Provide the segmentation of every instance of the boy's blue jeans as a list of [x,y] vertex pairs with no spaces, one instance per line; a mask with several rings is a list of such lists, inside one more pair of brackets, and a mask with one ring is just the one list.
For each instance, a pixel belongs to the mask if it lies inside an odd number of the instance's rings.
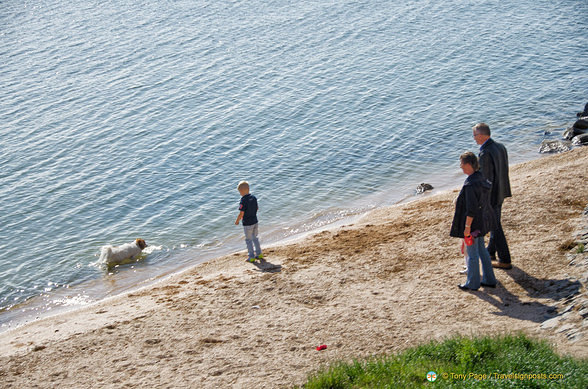
[[482,261],[482,274],[483,274],[481,282],[490,285],[495,285],[497,281],[494,274],[491,261],[490,256],[485,246],[484,237],[483,236],[475,238],[473,246],[467,246],[468,262],[468,266],[467,281],[464,286],[471,289],[478,289],[480,286],[480,276],[479,261]]
[[[261,255],[261,249],[260,244],[258,238],[258,225],[257,223],[253,225],[244,226],[245,240],[247,247],[248,251],[248,255],[250,259]],[[253,250],[255,245],[255,251]]]

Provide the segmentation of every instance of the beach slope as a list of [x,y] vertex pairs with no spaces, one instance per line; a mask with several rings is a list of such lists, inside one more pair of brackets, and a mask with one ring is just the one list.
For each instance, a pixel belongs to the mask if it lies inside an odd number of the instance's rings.
[[[569,250],[561,247],[574,238],[583,221],[582,214],[588,202],[586,179],[587,147],[511,166],[512,197],[503,206],[503,225],[511,249],[514,269],[495,271],[499,284],[496,289],[486,288],[467,293],[456,288],[466,277],[458,273],[465,261],[459,251],[459,240],[448,237],[457,190],[425,195],[418,200],[371,212],[353,225],[321,232],[306,240],[265,250],[268,264],[256,266],[244,262],[242,253],[219,258],[193,268],[150,287],[110,299],[76,311],[38,321],[0,335],[0,387],[68,387],[85,388],[108,387],[219,387],[274,388],[302,384],[310,371],[335,360],[396,351],[453,335],[483,335],[522,332],[551,342],[559,353],[588,358],[588,338],[577,313],[583,307],[569,303],[586,297],[586,266],[578,266],[579,259],[570,265]],[[324,343],[327,350],[315,350]]]

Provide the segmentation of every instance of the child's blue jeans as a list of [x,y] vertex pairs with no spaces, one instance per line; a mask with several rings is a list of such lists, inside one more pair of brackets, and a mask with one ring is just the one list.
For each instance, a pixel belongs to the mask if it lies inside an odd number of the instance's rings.
[[[258,224],[244,226],[245,240],[247,247],[248,251],[248,255],[250,259],[261,255],[261,249],[260,244],[258,238]],[[255,246],[255,251],[253,250]]]

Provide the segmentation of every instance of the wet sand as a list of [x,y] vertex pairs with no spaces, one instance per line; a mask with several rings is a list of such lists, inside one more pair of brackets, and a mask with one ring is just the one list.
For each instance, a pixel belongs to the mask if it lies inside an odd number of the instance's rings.
[[[0,387],[69,387],[84,388],[107,387],[233,387],[256,388],[290,387],[304,382],[308,373],[334,360],[398,351],[435,339],[440,340],[453,335],[484,335],[522,332],[551,342],[559,353],[588,358],[588,337],[582,321],[569,319],[565,326],[544,325],[562,319],[561,305],[572,296],[586,296],[586,267],[571,266],[567,252],[559,247],[576,235],[588,197],[585,174],[588,163],[588,146],[562,154],[545,157],[510,167],[513,196],[503,205],[503,224],[512,253],[513,270],[494,270],[500,285],[467,293],[456,288],[466,277],[458,273],[464,262],[459,250],[459,240],[448,235],[458,189],[439,193],[426,194],[411,202],[373,211],[354,224],[320,232],[304,240],[266,250],[266,264],[246,264],[244,252],[212,260],[142,290],[127,293],[69,313],[47,318],[0,334]],[[566,313],[579,311],[582,306],[572,306]],[[319,352],[315,348],[326,343],[327,349]]]

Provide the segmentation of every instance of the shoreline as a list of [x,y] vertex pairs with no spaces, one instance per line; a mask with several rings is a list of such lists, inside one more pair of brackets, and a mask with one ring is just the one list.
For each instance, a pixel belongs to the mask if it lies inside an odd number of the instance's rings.
[[[170,277],[190,270],[206,262],[213,261],[219,258],[245,252],[244,248],[236,248],[243,245],[241,240],[236,240],[232,237],[227,239],[226,245],[228,248],[222,249],[223,245],[203,254],[196,250],[188,251],[179,251],[172,255],[179,257],[203,257],[204,259],[193,262],[187,261],[175,266],[168,264],[160,268],[156,275],[135,277],[128,273],[136,268],[142,272],[149,273],[148,266],[143,261],[125,265],[119,276],[126,277],[115,281],[126,283],[124,286],[119,286],[114,294],[104,292],[105,286],[99,279],[99,274],[94,278],[86,280],[72,286],[64,285],[50,292],[31,296],[24,301],[6,310],[0,311],[0,317],[4,316],[8,318],[0,322],[0,335],[36,321],[90,307],[103,301],[164,282]],[[384,191],[371,194],[375,200],[365,202],[357,200],[345,205],[341,210],[346,215],[308,229],[302,227],[329,213],[327,209],[298,221],[294,225],[302,228],[300,232],[281,233],[278,226],[271,227],[262,233],[270,235],[270,244],[262,244],[263,248],[270,248],[295,243],[320,232],[336,229],[346,224],[352,224],[366,215],[376,210],[418,200],[424,197],[451,190],[453,186],[452,179],[454,174],[446,172],[441,185],[433,190],[421,194],[402,192],[395,201],[382,201]],[[410,184],[414,188],[418,185],[416,181]],[[93,261],[89,266],[96,266]],[[89,288],[92,292],[86,293]]]
[[[90,267],[94,273],[84,277],[68,280],[70,268],[62,269],[63,278],[47,279],[48,283],[29,283],[29,287],[16,287],[6,293],[4,301],[19,301],[15,304],[3,306],[0,312],[0,334],[6,331],[45,317],[77,309],[113,296],[130,292],[140,287],[158,282],[171,274],[184,271],[200,263],[240,251],[243,244],[240,237],[241,231],[235,233],[229,232],[218,245],[193,245],[176,242],[169,248],[157,241],[154,245],[172,253],[171,260],[167,260],[166,253],[155,252],[136,264],[130,264],[116,276],[116,280],[106,280],[105,273],[96,269],[96,264],[99,254],[99,247],[91,244],[87,247],[95,247],[94,262],[75,264],[85,269]],[[385,188],[352,200],[341,208],[326,208],[312,214],[294,220],[294,230],[304,230],[298,233],[282,232],[283,225],[277,223],[264,232],[275,238],[269,245],[283,244],[320,231],[326,228],[334,228],[348,218],[355,218],[376,209],[418,199],[413,190],[419,182],[435,180],[440,176],[436,175],[432,177],[411,178],[398,184],[404,189],[393,202],[387,199],[386,192],[395,185],[389,182]],[[522,153],[516,153],[515,160],[523,161],[545,157],[535,151],[536,138]],[[457,182],[452,172],[444,170],[433,193],[438,193],[439,188],[450,188]],[[336,221],[322,224],[321,217],[326,214],[330,216],[339,212],[350,215]],[[174,264],[175,258],[204,258],[197,261],[188,260],[178,265]],[[117,283],[114,293],[110,288],[111,283]],[[10,294],[22,288],[23,294]],[[157,263],[161,259],[168,262],[163,265]],[[308,229],[306,227],[313,224],[319,225]],[[130,275],[130,273],[143,273],[137,276]],[[201,247],[208,247],[201,252]],[[85,256],[86,260],[93,256]]]
[[[503,221],[513,256],[513,271],[494,270],[500,287],[470,293],[457,290],[463,258],[458,252],[458,240],[447,235],[457,189],[428,194],[408,202],[372,210],[351,224],[312,233],[300,240],[266,249],[267,260],[274,268],[268,271],[246,264],[237,252],[191,267],[149,286],[0,333],[0,376],[17,386],[44,382],[48,376],[52,384],[114,387],[166,383],[173,386],[204,386],[279,387],[302,383],[307,373],[329,361],[400,350],[430,339],[440,339],[453,334],[473,335],[521,331],[548,340],[562,353],[588,358],[588,338],[585,327],[568,340],[569,328],[541,326],[545,322],[561,315],[557,308],[572,293],[586,295],[586,285],[581,280],[558,247],[573,234],[588,200],[588,188],[581,186],[581,172],[588,163],[588,148],[580,148],[561,154],[547,156],[510,166],[513,197],[505,202]],[[313,350],[319,343],[330,346],[324,353]],[[158,363],[159,369],[148,369]]]
[[[100,282],[100,274],[73,285],[63,284],[52,291],[29,296],[15,306],[0,311],[0,318],[5,317],[0,323],[0,334],[38,320],[83,308],[113,297],[126,294],[138,289],[151,286],[166,279],[171,275],[188,270],[205,262],[238,252],[243,252],[241,238],[227,237],[226,242],[210,251],[202,253],[191,247],[192,251],[179,250],[171,255],[178,258],[201,257],[205,259],[195,261],[187,260],[178,265],[173,265],[173,261],[158,268],[155,274],[151,274],[150,269],[158,264],[148,265],[143,261],[125,266],[115,282],[122,284],[114,293],[105,290],[110,288],[105,281]],[[261,245],[267,247],[292,243],[324,230],[335,229],[344,224],[350,223],[375,210],[418,200],[423,197],[450,190],[458,181],[461,185],[461,177],[456,181],[454,172],[445,170],[440,181],[437,176],[428,180],[415,178],[409,183],[402,185],[405,190],[394,201],[384,200],[387,190],[383,189],[368,195],[369,201],[356,199],[345,205],[340,210],[347,215],[326,223],[304,230],[304,226],[311,224],[325,214],[329,214],[329,208],[297,221],[293,224],[304,231],[292,233],[282,233],[278,224],[263,232],[270,236],[270,243]],[[436,184],[433,191],[418,195],[408,188],[414,189],[422,180]],[[522,162],[545,157],[547,155],[532,152],[530,148],[523,154],[515,157]],[[136,270],[147,275],[135,276],[127,273]],[[85,266],[95,267],[97,263],[93,262]],[[240,237],[240,232],[236,235]]]

